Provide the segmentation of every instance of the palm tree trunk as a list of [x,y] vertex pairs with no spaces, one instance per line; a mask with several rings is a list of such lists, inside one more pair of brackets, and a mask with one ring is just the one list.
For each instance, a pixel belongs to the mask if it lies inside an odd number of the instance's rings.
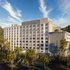
[[13,70],[13,63],[11,63],[11,70]]
[[13,67],[11,67],[11,70],[13,70]]
[[48,70],[45,64],[44,62],[44,70]]
[[28,65],[29,70],[30,70],[30,62]]
[[44,70],[46,70],[45,67],[45,62],[44,65]]

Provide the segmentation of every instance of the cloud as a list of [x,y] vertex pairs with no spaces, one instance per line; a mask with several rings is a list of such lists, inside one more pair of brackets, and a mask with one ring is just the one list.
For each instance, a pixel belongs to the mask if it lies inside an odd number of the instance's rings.
[[59,0],[59,9],[61,12],[61,16],[57,17],[59,18],[54,18],[53,21],[53,23],[60,25],[63,27],[64,27],[70,24],[70,18],[69,20],[70,16],[70,0]]
[[12,25],[13,24],[19,24],[20,26],[21,22],[18,22],[12,18],[8,16],[9,19],[6,20],[5,18],[1,19],[0,22],[0,26],[4,28],[4,27],[8,27]]
[[59,0],[60,2],[59,1],[60,5],[60,9],[62,13],[62,16],[69,16],[70,14],[70,0]]
[[45,0],[39,0],[40,6],[39,5],[39,9],[42,13],[44,18],[45,17],[48,17],[49,13],[53,10],[51,9],[47,10],[47,8],[45,4]]
[[10,22],[12,23],[6,22],[1,22],[0,25],[2,28],[9,27],[13,24],[15,25],[16,24],[21,25],[21,23],[14,23]]
[[8,17],[6,21],[9,22],[13,22],[11,23],[17,22],[15,23],[19,22],[15,19],[9,16]]
[[13,17],[11,18],[18,20],[16,21],[21,21],[21,16],[22,18],[21,11],[22,10],[17,9],[16,11],[11,4],[6,0],[6,1],[0,3],[0,6],[8,12],[10,17]]
[[61,25],[59,26],[64,27],[69,24],[70,20],[69,20],[65,18],[59,17],[61,18],[55,19],[57,18],[53,19],[53,23],[56,24]]
[[67,17],[58,17],[60,18],[55,18],[53,19],[53,23],[60,25],[62,27],[64,27],[70,24],[70,19]]
[[11,25],[5,22],[1,22],[0,25],[2,28],[10,26]]

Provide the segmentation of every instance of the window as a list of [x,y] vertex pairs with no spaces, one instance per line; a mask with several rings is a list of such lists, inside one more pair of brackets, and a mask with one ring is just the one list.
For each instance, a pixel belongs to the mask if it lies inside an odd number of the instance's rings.
[[41,52],[43,52],[42,50]]
[[40,42],[43,43],[43,41]]
[[35,47],[32,48],[35,49]]
[[43,34],[40,35],[43,36]]
[[47,29],[49,27],[44,27]]
[[31,46],[30,49],[32,48]]
[[28,45],[27,43],[26,45]]
[[18,43],[17,44],[18,46]]
[[25,48],[24,46],[23,48]]
[[24,37],[23,39],[25,39]]
[[34,34],[33,36],[35,36]]
[[40,49],[43,50],[43,48]]
[[43,24],[40,25],[43,26]]
[[44,45],[47,47],[48,45],[49,44]]
[[32,42],[31,40],[30,43]]
[[36,45],[39,46],[39,44]]
[[45,25],[48,26],[48,24]]
[[30,39],[32,39],[31,37]]
[[32,45],[35,46],[35,44]]
[[39,47],[36,48],[39,49]]
[[20,44],[21,46],[21,43]]
[[46,39],[48,39],[47,37]]
[[38,37],[37,39],[39,39]]
[[26,47],[27,49],[29,48],[27,47]]
[[43,39],[43,37],[40,38]]
[[43,46],[43,44],[40,45]]
[[33,39],[35,39],[34,37]]
[[39,43],[39,41],[36,42]]
[[48,48],[45,48],[45,50],[48,50]]
[[48,43],[48,41],[45,42]]
[[23,42],[25,42],[24,40]]
[[35,43],[35,41],[32,42]]
[[28,39],[27,37],[26,39]]
[[27,40],[26,42],[28,42]]

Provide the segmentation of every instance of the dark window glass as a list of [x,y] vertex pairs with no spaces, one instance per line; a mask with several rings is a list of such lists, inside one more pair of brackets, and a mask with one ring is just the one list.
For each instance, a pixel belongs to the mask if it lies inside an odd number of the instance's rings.
[[43,44],[40,45],[43,46]]

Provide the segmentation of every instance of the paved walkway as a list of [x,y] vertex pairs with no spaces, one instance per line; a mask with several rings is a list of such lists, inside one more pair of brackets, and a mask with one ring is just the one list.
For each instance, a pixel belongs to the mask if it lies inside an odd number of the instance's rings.
[[50,65],[50,68],[53,70],[70,70],[70,68],[66,68],[65,66],[55,63],[54,63]]

